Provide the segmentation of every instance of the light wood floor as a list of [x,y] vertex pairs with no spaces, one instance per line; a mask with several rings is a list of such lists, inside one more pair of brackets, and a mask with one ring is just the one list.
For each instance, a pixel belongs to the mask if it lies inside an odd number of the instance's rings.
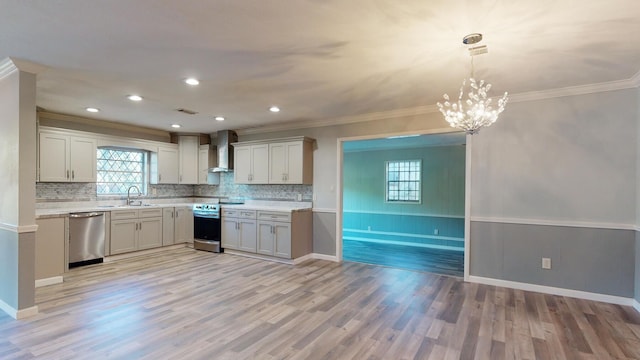
[[467,283],[456,278],[355,263],[340,264],[316,260],[293,266],[223,254],[204,253],[185,248],[71,270],[64,283],[37,289],[38,315],[20,322],[0,314],[0,359],[140,359],[474,359],[579,359],[640,358],[640,317],[633,308]]
[[464,276],[464,252],[460,251],[437,249],[423,247],[409,246],[385,243],[379,243],[345,239],[343,242],[343,260],[348,261],[352,261],[370,264],[388,266],[397,268],[427,272],[438,274],[462,277]]

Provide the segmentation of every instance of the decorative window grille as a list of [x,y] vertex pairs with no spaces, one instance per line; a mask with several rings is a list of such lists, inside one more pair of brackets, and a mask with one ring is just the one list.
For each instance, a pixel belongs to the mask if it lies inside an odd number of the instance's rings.
[[147,154],[145,151],[114,149],[113,148],[98,148],[97,153],[97,195],[126,195],[128,190],[132,186],[137,186],[144,195],[146,192],[146,162]]
[[405,161],[390,161],[386,162],[386,202],[401,203],[421,203],[421,160],[407,160]]

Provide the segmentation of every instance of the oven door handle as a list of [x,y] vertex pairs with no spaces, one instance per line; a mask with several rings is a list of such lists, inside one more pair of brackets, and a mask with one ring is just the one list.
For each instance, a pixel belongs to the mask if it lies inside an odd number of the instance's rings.
[[212,214],[195,212],[193,213],[194,217],[203,218],[215,219],[219,219],[221,215],[217,214]]

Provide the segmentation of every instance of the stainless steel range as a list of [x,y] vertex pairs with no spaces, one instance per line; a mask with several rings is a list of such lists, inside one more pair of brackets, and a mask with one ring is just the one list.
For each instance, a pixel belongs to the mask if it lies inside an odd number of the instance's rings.
[[218,203],[209,203],[205,204],[193,204],[194,226],[194,249],[215,252],[222,252],[223,250],[221,246],[221,230],[220,207]]

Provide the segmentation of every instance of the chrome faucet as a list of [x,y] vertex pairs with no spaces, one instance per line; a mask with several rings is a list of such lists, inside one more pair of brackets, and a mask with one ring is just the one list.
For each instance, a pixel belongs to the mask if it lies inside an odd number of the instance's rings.
[[[133,189],[134,187],[138,194],[137,196],[139,197],[142,195],[140,189],[135,185],[131,186],[130,186],[127,193],[127,205],[132,206],[133,206],[133,202],[136,200],[131,200],[130,194],[132,189]],[[138,206],[142,205],[142,201],[140,200],[138,200],[139,202]]]

